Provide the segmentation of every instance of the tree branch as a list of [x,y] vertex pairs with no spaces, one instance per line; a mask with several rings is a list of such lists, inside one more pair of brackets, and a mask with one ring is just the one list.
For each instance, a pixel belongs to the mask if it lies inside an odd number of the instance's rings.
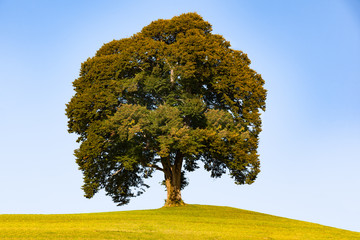
[[146,166],[151,167],[164,172],[164,169],[160,167],[155,164],[149,164]]
[[171,66],[166,58],[164,58],[166,64],[169,66],[170,70],[170,82],[173,83],[174,83],[174,74],[173,67]]
[[174,169],[175,171],[179,171],[181,172],[182,165],[183,161],[183,157],[182,153],[178,150],[175,157]]
[[173,83],[174,83],[174,73],[173,69],[171,69],[170,74],[170,82]]
[[116,175],[123,170],[123,168],[122,168],[118,170],[113,174],[111,175],[114,176]]

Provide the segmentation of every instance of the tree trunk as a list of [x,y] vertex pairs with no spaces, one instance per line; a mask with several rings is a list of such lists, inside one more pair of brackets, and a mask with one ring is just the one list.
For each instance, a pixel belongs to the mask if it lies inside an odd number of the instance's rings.
[[176,206],[185,205],[181,197],[181,170],[183,158],[181,154],[179,152],[176,156],[174,165],[171,165],[169,159],[163,159],[162,162],[164,169],[165,180],[165,184],[167,189],[167,198],[165,203],[165,207],[169,207]]

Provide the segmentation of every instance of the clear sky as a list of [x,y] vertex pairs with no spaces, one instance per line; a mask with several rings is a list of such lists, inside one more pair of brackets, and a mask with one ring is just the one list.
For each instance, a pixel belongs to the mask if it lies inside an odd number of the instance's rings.
[[84,198],[81,188],[82,176],[75,162],[73,151],[77,147],[76,136],[67,133],[67,120],[65,114],[65,105],[73,95],[72,81],[78,76],[81,63],[93,55],[105,42],[130,36],[158,18],[168,19],[185,12],[197,12],[213,25],[213,32],[220,34],[230,41],[233,48],[244,51],[252,61],[252,68],[263,76],[268,90],[267,110],[263,117],[263,131],[260,137],[261,172],[253,185],[237,186],[227,175],[220,179],[211,179],[208,172],[201,169],[188,175],[191,183],[183,192],[184,202],[191,203],[229,206],[322,224],[356,231],[360,231],[360,89],[360,2],[355,0],[301,0],[295,1],[281,0],[196,1],[192,0],[168,1],[35,1],[0,0],[0,190],[0,213],[73,213],[158,208],[163,205],[166,192],[158,183],[163,179],[160,173],[148,182],[152,188],[125,207],[117,207],[102,191],[91,200]]

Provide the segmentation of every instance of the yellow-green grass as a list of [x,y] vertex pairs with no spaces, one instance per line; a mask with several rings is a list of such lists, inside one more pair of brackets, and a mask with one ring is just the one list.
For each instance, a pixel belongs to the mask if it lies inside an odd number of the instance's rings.
[[189,239],[193,240],[202,239],[244,239],[248,240],[255,239],[284,239],[288,240],[295,239],[313,240],[330,239],[347,239],[351,240],[360,239],[360,233],[324,226],[317,224],[283,218],[234,208],[198,205],[186,205],[186,206],[148,210],[129,211],[102,213],[76,214],[34,215],[0,215],[0,239],[121,239]]

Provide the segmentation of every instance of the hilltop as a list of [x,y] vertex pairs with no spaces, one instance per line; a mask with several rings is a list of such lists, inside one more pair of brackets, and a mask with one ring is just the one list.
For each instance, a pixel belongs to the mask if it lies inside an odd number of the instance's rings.
[[78,214],[28,215],[0,215],[0,233],[1,239],[118,239],[217,239],[244,239],[248,240],[255,239],[284,239],[288,240],[295,239],[315,240],[330,239],[360,239],[360,233],[324,226],[317,224],[289,219],[235,208],[200,205],[186,205],[179,207],[163,208],[151,210],[143,210],[100,213]]

